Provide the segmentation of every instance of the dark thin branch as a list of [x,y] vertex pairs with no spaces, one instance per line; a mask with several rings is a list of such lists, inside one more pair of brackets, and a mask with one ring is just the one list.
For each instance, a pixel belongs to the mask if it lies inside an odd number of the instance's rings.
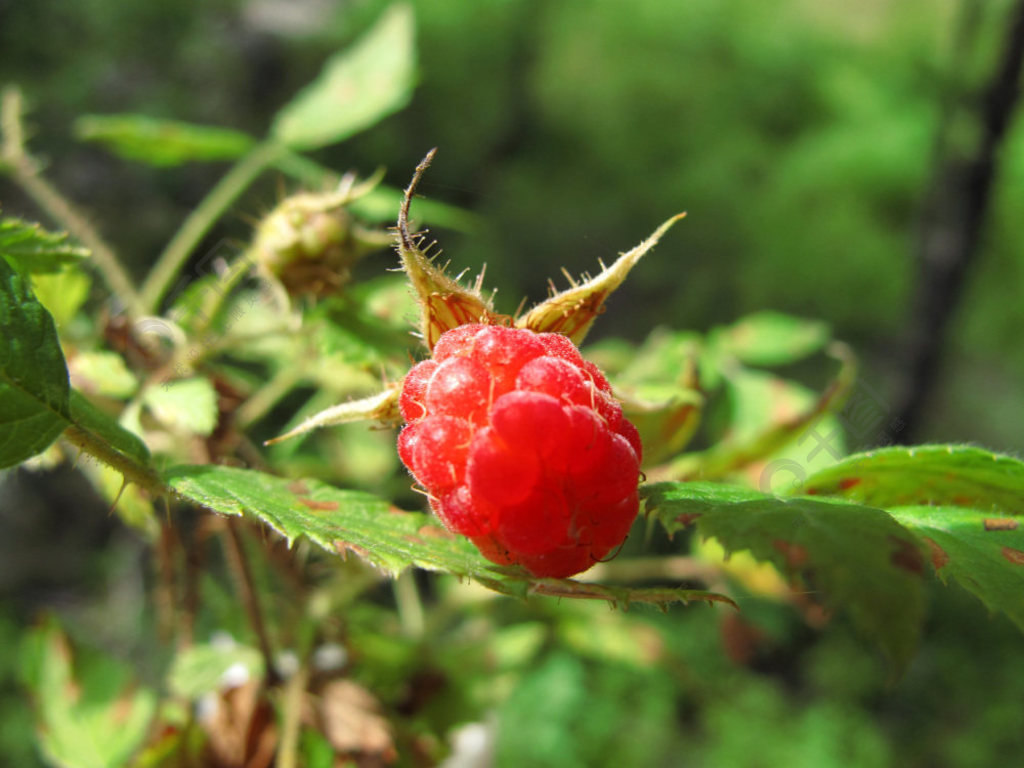
[[[901,441],[913,440],[941,364],[949,323],[962,296],[966,275],[976,256],[997,170],[997,156],[1019,101],[1021,68],[1024,60],[1024,0],[1020,0],[1012,9],[1000,57],[990,80],[975,102],[973,118],[979,128],[979,137],[973,148],[966,151],[956,146],[947,146],[922,215],[922,232],[918,248],[918,281],[913,313],[909,325],[909,345],[904,382],[895,413],[905,426],[899,436]],[[946,119],[955,119],[955,107]]]
[[277,682],[272,651],[248,560],[241,537],[239,521],[233,518],[226,518],[227,534],[225,538],[225,548],[228,560],[228,564],[235,579],[239,595],[258,641],[265,668],[265,680],[271,685]]

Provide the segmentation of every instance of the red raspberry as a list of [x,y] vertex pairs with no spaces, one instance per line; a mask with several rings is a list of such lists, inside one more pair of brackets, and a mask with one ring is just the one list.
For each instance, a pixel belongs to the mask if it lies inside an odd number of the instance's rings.
[[636,428],[624,418],[606,379],[597,367],[583,359],[565,335],[471,323],[443,333],[435,346],[433,358],[417,364],[405,379],[399,403],[406,425],[399,436],[398,449],[403,462],[429,494],[432,509],[450,530],[468,536],[487,558],[499,564],[520,564],[536,576],[565,577],[585,570],[622,544],[637,513],[641,446]]

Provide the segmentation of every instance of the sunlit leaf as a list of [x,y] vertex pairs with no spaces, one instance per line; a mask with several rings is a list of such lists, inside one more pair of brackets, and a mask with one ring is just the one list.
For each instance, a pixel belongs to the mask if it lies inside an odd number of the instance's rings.
[[236,686],[249,679],[260,679],[264,673],[262,657],[257,649],[234,643],[213,643],[190,646],[181,650],[175,658],[168,675],[168,685],[172,693],[183,698],[196,699],[207,693],[214,692],[225,687]]
[[74,386],[86,393],[122,399],[128,398],[136,391],[138,384],[136,377],[129,371],[122,356],[114,352],[103,350],[78,352],[68,360],[68,364],[71,380]]
[[658,483],[644,489],[648,512],[662,522],[670,533],[695,521],[702,536],[716,539],[728,552],[749,551],[757,559],[773,563],[783,573],[800,577],[809,589],[820,594],[826,606],[846,610],[862,633],[879,644],[898,670],[905,666],[915,649],[924,613],[923,560],[916,539],[885,511],[837,500],[782,499],[756,492],[712,483]]
[[22,661],[23,676],[33,695],[37,715],[39,744],[48,761],[63,768],[122,768],[142,745],[156,711],[156,696],[152,691],[137,684],[129,667],[109,657],[95,655],[76,659],[73,666],[71,649],[63,633],[52,622],[34,631],[27,639]]
[[830,337],[829,327],[823,322],[803,319],[775,312],[766,311],[747,316],[727,328],[718,329],[712,336],[712,341],[747,364],[766,366],[785,365],[804,358],[824,348]]
[[155,417],[168,427],[202,436],[209,436],[217,424],[217,393],[209,380],[199,377],[177,381],[171,381],[147,390],[142,398]]
[[343,555],[352,553],[392,575],[412,566],[473,579],[494,590],[513,595],[541,594],[567,598],[598,599],[623,607],[639,602],[667,605],[674,602],[713,601],[732,603],[727,597],[710,592],[669,588],[630,588],[578,582],[571,579],[534,579],[519,569],[501,568],[487,561],[466,538],[448,532],[426,514],[399,511],[384,500],[364,492],[338,489],[313,480],[290,481],[258,472],[218,466],[176,466],[164,473],[165,481],[176,494],[210,510],[230,515],[246,515],[265,523],[291,541],[303,535],[330,552]]
[[90,275],[81,270],[67,269],[54,273],[32,275],[32,287],[36,297],[51,314],[58,329],[62,328],[71,322],[77,312],[88,297],[92,281]]
[[399,3],[391,7],[371,30],[353,46],[337,54],[328,61],[319,77],[302,91],[276,115],[271,132],[272,137],[295,149],[313,149],[335,143],[370,126],[406,105],[412,93],[415,65],[413,13],[409,5]]
[[924,541],[934,569],[944,581],[951,577],[977,597],[991,610],[1005,612],[1017,626],[1024,630],[1024,525],[1017,518],[993,517],[990,513],[956,507],[915,506],[892,509],[891,514]]
[[796,492],[840,496],[876,506],[907,506],[929,504],[969,507],[981,510],[998,510],[1013,515],[1024,515],[1024,461],[970,446],[944,445],[925,445],[914,447],[891,447],[854,455],[811,476]]
[[214,161],[235,159],[245,154],[254,144],[253,138],[236,130],[212,126],[197,125],[179,121],[160,119],[138,114],[112,114],[108,115],[84,115],[75,122],[74,131],[79,139],[100,143],[114,153],[126,159],[143,162],[156,166],[173,166],[192,161]]
[[20,270],[27,273],[50,273],[57,272],[69,265],[75,264],[88,256],[88,250],[69,242],[67,234],[49,232],[36,223],[26,222],[20,219],[6,217],[0,220],[0,255],[5,257]]

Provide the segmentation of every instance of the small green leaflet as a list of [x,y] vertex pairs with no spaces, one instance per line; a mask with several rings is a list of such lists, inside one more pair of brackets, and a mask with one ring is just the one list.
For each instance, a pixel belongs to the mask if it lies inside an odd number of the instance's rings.
[[766,366],[786,365],[809,356],[823,349],[831,337],[830,328],[824,322],[808,320],[770,311],[766,311],[746,316],[729,327],[715,329],[710,338],[710,342],[749,365]]
[[189,379],[167,382],[147,390],[143,396],[143,401],[157,419],[169,428],[203,436],[209,436],[216,426],[218,417],[217,402],[217,394],[211,382],[207,378],[194,377]]
[[853,455],[828,468],[815,473],[795,493],[840,496],[875,506],[887,507],[932,504],[965,507],[1014,515],[1024,515],[1024,462],[1009,456],[997,454],[970,446],[942,445],[926,445],[912,448],[894,447]]
[[167,678],[168,687],[173,694],[180,697],[195,700],[206,694],[228,687],[225,677],[236,669],[245,671],[249,678],[256,680],[262,679],[264,672],[263,658],[257,649],[241,644],[201,644],[189,646],[179,651],[174,660]]
[[996,517],[974,510],[954,507],[914,506],[889,510],[893,517],[919,536],[927,546],[933,567],[944,582],[950,576],[968,591],[976,596],[992,611],[1002,611],[1024,632],[1024,524],[1016,518]]
[[337,54],[328,61],[319,77],[277,113],[270,136],[292,149],[309,150],[335,143],[369,127],[407,104],[413,89],[415,62],[413,14],[410,5],[400,3],[390,7],[372,29],[352,47]]
[[39,744],[48,762],[67,768],[119,768],[127,763],[142,745],[157,710],[157,700],[154,691],[137,685],[128,667],[109,657],[93,655],[72,661],[71,649],[62,631],[52,621],[30,633],[25,640],[20,667],[23,677],[33,696],[39,729]]
[[811,590],[821,590],[828,606],[845,608],[862,634],[878,643],[897,669],[903,669],[915,649],[924,613],[923,558],[916,539],[885,511],[837,500],[781,499],[753,491],[709,483],[658,483],[644,488],[647,511],[661,521],[670,533],[695,520],[702,537],[715,539],[729,552],[749,550],[755,558],[773,563],[781,572],[800,576]]
[[51,273],[58,272],[66,266],[77,263],[88,256],[89,250],[68,242],[68,234],[50,232],[42,228],[38,223],[26,222],[18,218],[6,217],[0,220],[0,255],[5,257],[19,270],[25,273]]
[[70,413],[68,373],[52,318],[32,294],[24,278],[10,266],[6,259],[0,258],[0,400],[0,468],[15,465],[45,450],[67,426]]
[[533,593],[584,599],[599,599],[624,607],[639,601],[663,605],[675,602],[704,601],[733,602],[728,598],[711,592],[666,588],[637,589],[585,583],[567,579],[533,579],[519,569],[503,568],[488,562],[466,538],[449,533],[425,514],[404,512],[368,493],[338,489],[314,480],[291,481],[255,471],[217,466],[183,466],[174,467],[164,473],[164,481],[176,494],[203,507],[228,515],[247,515],[265,523],[291,541],[303,535],[330,552],[344,555],[351,551],[392,576],[411,566],[467,577],[501,593],[522,596]]
[[75,122],[74,131],[78,139],[99,143],[123,158],[163,167],[179,165],[191,161],[209,161],[232,160],[242,156],[255,145],[253,138],[239,131],[220,127],[197,125],[179,121],[160,119],[138,114],[84,115]]

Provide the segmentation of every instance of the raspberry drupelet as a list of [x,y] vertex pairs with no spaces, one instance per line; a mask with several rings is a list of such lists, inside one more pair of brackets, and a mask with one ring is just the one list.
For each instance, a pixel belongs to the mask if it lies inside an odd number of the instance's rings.
[[572,341],[564,335],[491,325],[469,324],[444,332],[434,346],[433,357],[414,366],[404,381],[399,407],[406,424],[397,441],[401,460],[428,493],[432,509],[450,530],[467,536],[487,558],[498,564],[520,564],[537,577],[565,577],[584,571],[616,549],[624,540],[637,513],[641,443],[636,428],[625,419],[605,377],[595,365],[583,359]]

